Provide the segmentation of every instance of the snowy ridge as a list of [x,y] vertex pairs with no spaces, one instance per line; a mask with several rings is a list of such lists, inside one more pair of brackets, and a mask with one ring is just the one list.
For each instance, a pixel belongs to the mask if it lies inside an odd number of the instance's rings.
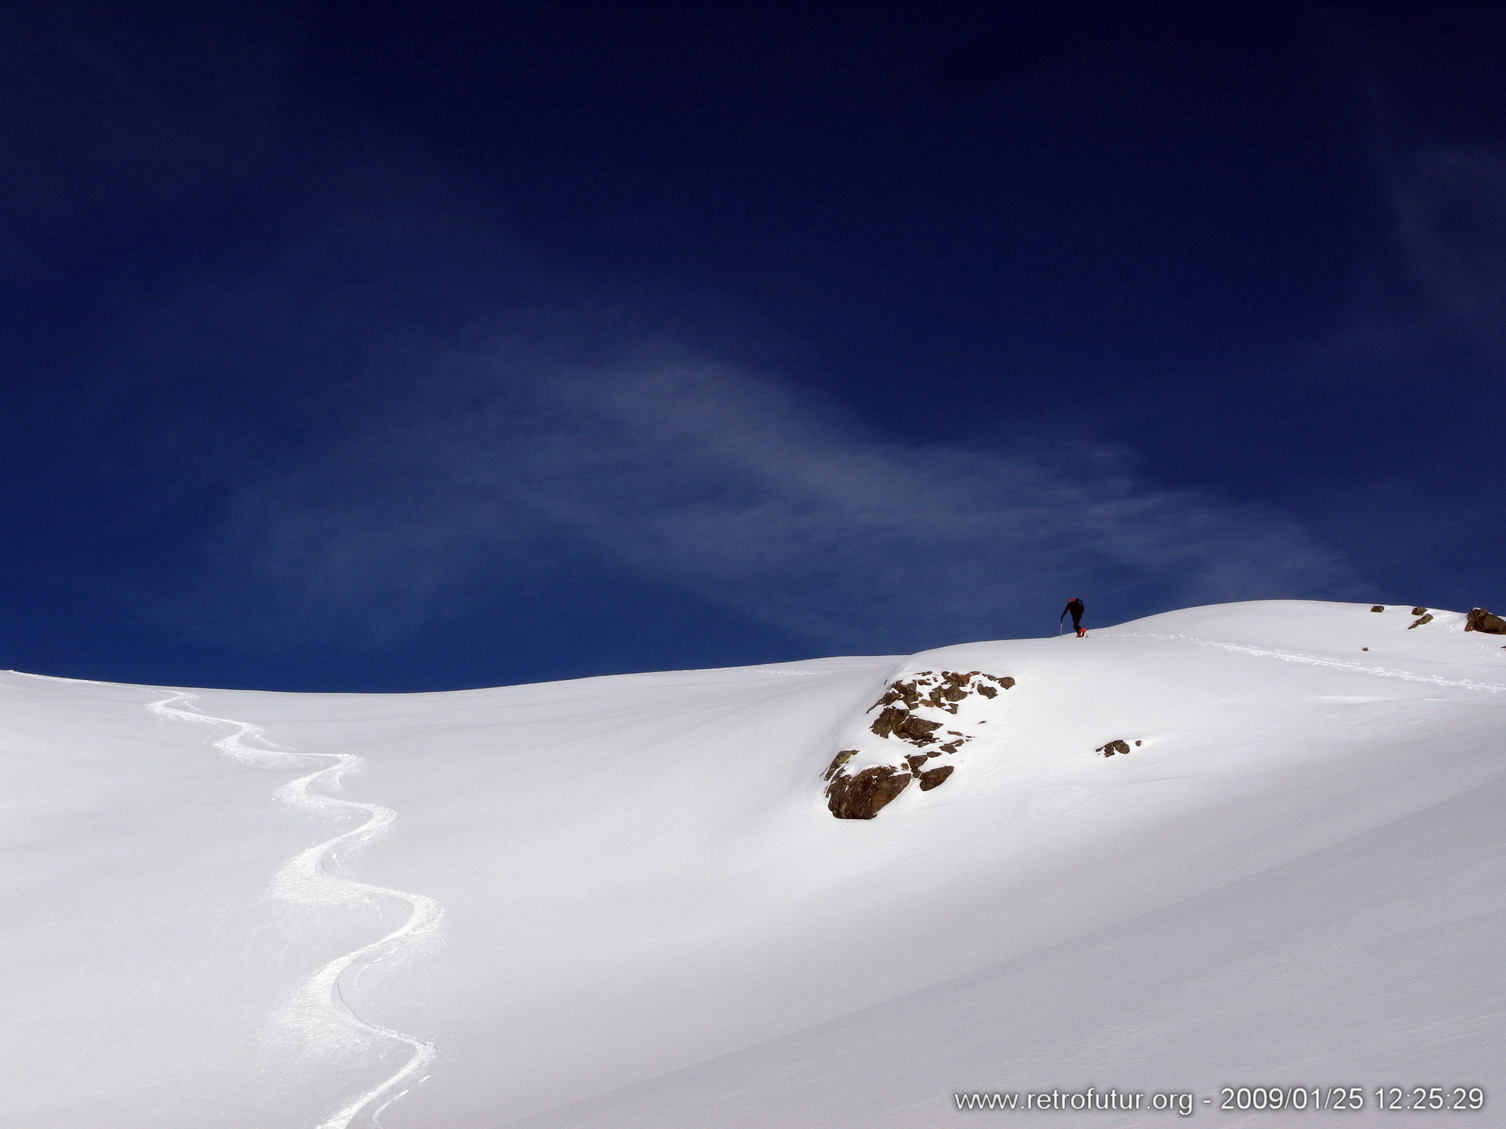
[[[269,694],[0,677],[0,961],[8,972],[9,1026],[0,1025],[0,1123],[34,1129],[934,1129],[972,1119],[953,1095],[992,1091],[1082,1093],[1088,1087],[1220,1101],[1220,1087],[1364,1085],[1367,1107],[1344,1117],[1355,1129],[1439,1121],[1434,1114],[1377,1109],[1378,1086],[1443,1085],[1492,1094],[1502,1089],[1506,980],[1497,974],[1506,929],[1506,636],[1464,632],[1464,615],[1441,609],[1276,600],[1175,610],[1089,635],[964,643],[917,653],[409,695]],[[821,772],[853,735],[875,740],[872,705],[896,680],[978,670],[1015,683],[992,698],[970,699],[945,787],[907,788],[874,819],[833,819]],[[1165,1129],[1165,1111],[1021,1111],[1020,1129]],[[382,883],[358,882],[353,853],[398,827],[381,848]],[[1271,1110],[1218,1110],[1227,1129],[1261,1129]],[[381,804],[343,798],[357,770]],[[312,818],[267,818],[271,795]],[[444,947],[422,961],[402,961],[438,939],[444,910]]]
[[411,1052],[407,1062],[383,1081],[355,1097],[316,1127],[320,1129],[346,1129],[369,1107],[368,1125],[378,1126],[382,1111],[425,1079],[417,1076],[436,1058],[435,1044],[364,1018],[351,1009],[341,991],[342,976],[352,968],[359,972],[439,938],[442,911],[433,898],[350,879],[331,870],[330,863],[340,850],[370,843],[386,834],[397,816],[393,808],[350,800],[315,789],[338,787],[343,774],[358,767],[364,759],[354,754],[304,753],[271,743],[262,728],[251,723],[212,716],[178,706],[194,704],[196,695],[179,691],[147,707],[166,719],[204,722],[232,730],[212,744],[227,756],[244,761],[286,760],[314,757],[330,761],[326,766],[281,786],[275,796],[291,807],[319,813],[361,812],[366,818],[357,826],[297,853],[282,866],[271,881],[271,893],[285,900],[311,905],[331,905],[382,898],[395,898],[409,905],[408,916],[400,926],[379,939],[328,962],[298,988],[277,1017],[282,1024],[299,1032],[317,1046],[337,1047],[348,1032],[387,1038],[406,1045]]

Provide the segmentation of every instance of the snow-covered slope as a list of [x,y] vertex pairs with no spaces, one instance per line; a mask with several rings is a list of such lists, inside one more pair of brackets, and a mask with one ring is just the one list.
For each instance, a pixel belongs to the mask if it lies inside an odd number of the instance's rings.
[[[315,1127],[928,1126],[977,1117],[1102,1126],[1165,1125],[1175,1112],[958,1113],[955,1092],[1108,1089],[1218,1096],[1221,1085],[1365,1086],[1369,1107],[1344,1125],[1493,1115],[1377,1113],[1375,1085],[1494,1086],[1506,1046],[1506,996],[1494,949],[1506,930],[1500,836],[1506,804],[1506,639],[1462,631],[1463,616],[1442,612],[1414,630],[1409,610],[1297,601],[1193,608],[1075,637],[971,644],[904,658],[855,658],[414,696],[326,696],[166,690],[0,675],[0,947],[10,1006],[0,1028],[0,1124],[46,1128]],[[886,686],[926,671],[977,671],[1015,680],[1007,692],[968,701],[951,777],[929,791],[908,787],[872,820],[833,819],[821,772],[866,729]],[[1223,1125],[1272,1124],[1271,1115],[1198,1107]],[[1128,756],[1094,751],[1120,739]]]

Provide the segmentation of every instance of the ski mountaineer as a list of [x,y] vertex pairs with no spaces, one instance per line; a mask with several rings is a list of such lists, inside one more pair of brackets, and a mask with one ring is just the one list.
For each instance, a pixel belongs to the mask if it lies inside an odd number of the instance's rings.
[[1059,617],[1059,623],[1070,611],[1073,621],[1074,629],[1078,638],[1085,637],[1086,629],[1082,627],[1081,622],[1085,607],[1080,598],[1073,597],[1068,603]]

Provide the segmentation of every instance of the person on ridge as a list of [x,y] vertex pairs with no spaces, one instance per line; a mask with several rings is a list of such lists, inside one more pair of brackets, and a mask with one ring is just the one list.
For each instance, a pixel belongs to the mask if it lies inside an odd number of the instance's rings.
[[1070,611],[1077,638],[1085,637],[1086,631],[1082,626],[1081,622],[1085,607],[1080,598],[1073,597],[1067,604],[1059,618],[1059,623]]

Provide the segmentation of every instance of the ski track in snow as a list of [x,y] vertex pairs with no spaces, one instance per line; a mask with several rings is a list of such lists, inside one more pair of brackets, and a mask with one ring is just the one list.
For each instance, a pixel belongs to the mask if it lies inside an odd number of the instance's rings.
[[386,834],[397,816],[391,807],[345,799],[314,789],[337,786],[342,775],[363,763],[361,756],[345,753],[308,753],[282,747],[267,739],[261,727],[249,723],[206,715],[194,709],[195,694],[177,691],[147,707],[163,718],[208,723],[230,731],[212,744],[232,759],[254,763],[325,760],[326,766],[281,786],[274,794],[291,807],[319,813],[361,813],[366,817],[359,825],[301,851],[285,862],[271,881],[271,893],[288,901],[321,906],[394,899],[407,903],[410,912],[402,925],[377,940],[330,961],[300,986],[277,1017],[316,1043],[332,1049],[346,1042],[350,1034],[391,1039],[412,1051],[405,1065],[377,1085],[360,1094],[318,1124],[316,1129],[347,1129],[363,1111],[371,1110],[364,1123],[377,1128],[383,1111],[428,1077],[421,1074],[438,1054],[435,1044],[363,1018],[349,1007],[342,992],[342,979],[348,970],[357,978],[363,971],[439,937],[442,910],[432,898],[349,879],[331,870],[330,859],[340,849],[368,843]]
[[1151,633],[1116,633],[1115,638],[1142,638],[1184,643],[1277,659],[1290,662],[1347,670],[1376,676],[1435,685],[1497,693],[1506,692],[1506,685],[1428,675],[1321,657],[1313,654],[1227,643],[1192,636]]

